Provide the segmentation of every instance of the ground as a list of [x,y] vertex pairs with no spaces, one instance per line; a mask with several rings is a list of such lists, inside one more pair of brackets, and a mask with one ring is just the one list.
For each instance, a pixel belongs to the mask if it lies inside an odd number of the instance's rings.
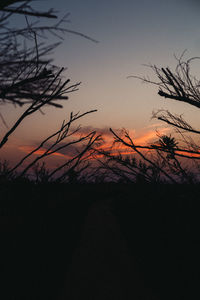
[[82,232],[81,243],[74,253],[70,267],[67,273],[62,299],[79,300],[77,299],[100,300],[109,300],[113,299],[117,300],[136,299],[144,300],[151,299],[156,299],[155,295],[153,296],[151,290],[144,286],[141,275],[136,270],[134,263],[134,259],[131,255],[126,242],[122,235],[119,225],[115,216],[112,212],[112,200],[107,199],[96,202],[90,207]]

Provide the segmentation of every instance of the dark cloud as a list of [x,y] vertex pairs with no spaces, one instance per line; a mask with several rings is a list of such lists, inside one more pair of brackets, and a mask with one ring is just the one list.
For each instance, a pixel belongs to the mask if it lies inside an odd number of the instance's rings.
[[[84,142],[80,142],[65,147],[64,146],[73,141],[79,139],[79,137],[87,135],[90,133],[95,131],[97,135],[98,134],[102,135],[105,145],[110,146],[113,138],[113,134],[110,131],[108,127],[101,127],[103,128],[90,126],[86,126],[82,128],[81,128],[74,134],[68,138],[67,138],[60,143],[55,147],[63,147],[62,149],[56,151],[56,152],[69,158],[75,156],[78,152],[82,151],[85,143]],[[51,139],[53,140],[51,141],[46,142],[40,150],[43,152],[50,148],[55,140]],[[29,149],[29,151],[34,149],[38,147],[38,146],[41,142],[41,140],[39,141],[34,141],[31,146],[31,149]],[[71,132],[72,132],[77,128],[71,128]],[[114,128],[114,131],[118,132],[118,130]],[[38,152],[37,154],[41,153],[42,152]],[[54,147],[53,150],[55,149]]]
[[[61,147],[62,149],[56,151],[56,152],[61,154],[64,155],[71,157],[75,155],[80,151],[83,146],[83,144],[82,143],[78,143],[73,145],[66,146],[66,145],[72,141],[72,139],[70,140],[66,140],[66,142],[62,142],[58,145],[52,149],[55,150],[58,146],[59,148]],[[42,148],[43,150],[47,150],[52,144],[50,143],[46,143]],[[66,147],[64,147],[65,145]]]
[[98,134],[109,136],[112,135],[109,129],[109,127],[105,127],[101,128],[90,126],[86,126],[80,129],[80,133],[85,134],[89,134],[91,132],[96,131],[97,135]]

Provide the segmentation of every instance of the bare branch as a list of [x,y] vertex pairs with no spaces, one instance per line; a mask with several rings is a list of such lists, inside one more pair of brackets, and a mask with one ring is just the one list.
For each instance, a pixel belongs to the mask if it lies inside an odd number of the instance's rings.
[[167,173],[157,165],[151,160],[148,159],[143,153],[138,150],[139,147],[135,146],[135,143],[134,145],[133,141],[127,132],[125,132],[125,136],[129,141],[129,143],[124,140],[124,139],[120,137],[110,128],[111,133],[113,134],[117,142],[119,142],[127,147],[131,148],[132,149],[138,154],[140,155],[143,160],[147,162],[155,168],[156,168],[168,178],[171,182],[176,183],[176,181]]
[[73,141],[69,142],[59,147],[56,148],[54,147],[61,143],[64,139],[68,138],[80,129],[79,127],[77,130],[70,133],[69,132],[72,123],[85,116],[91,113],[96,112],[96,110],[92,110],[87,112],[80,114],[75,114],[75,115],[71,112],[69,121],[66,122],[65,119],[63,122],[60,129],[54,133],[49,136],[40,143],[40,145],[35,148],[31,151],[18,162],[10,171],[10,172],[14,172],[17,168],[23,164],[25,160],[29,158],[44,146],[53,138],[55,138],[56,139],[54,143],[50,146],[47,149],[40,157],[36,159],[23,171],[23,176],[35,163],[36,165],[37,161],[62,149],[68,147],[73,144],[76,143],[80,142],[84,139],[80,139],[73,142]]
[[0,9],[1,10],[5,12],[8,12],[18,14],[27,15],[37,17],[56,18],[58,17],[50,12],[52,11],[50,11],[41,13],[32,11],[34,12],[16,8],[2,8],[4,9]]

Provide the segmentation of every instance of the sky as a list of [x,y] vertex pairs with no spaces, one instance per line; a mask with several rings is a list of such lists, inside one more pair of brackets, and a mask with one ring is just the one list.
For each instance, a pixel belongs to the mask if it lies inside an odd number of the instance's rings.
[[[127,77],[131,75],[143,76],[148,75],[153,77],[153,72],[144,64],[153,64],[163,67],[169,66],[173,69],[177,65],[173,55],[180,56],[183,51],[187,49],[185,57],[200,56],[200,5],[198,0],[122,0],[83,0],[40,0],[35,2],[35,6],[41,10],[46,10],[51,7],[58,11],[58,16],[61,17],[69,12],[69,18],[70,22],[65,24],[66,28],[83,33],[97,40],[97,44],[82,37],[68,33],[64,37],[64,42],[53,52],[54,63],[61,67],[63,66],[67,68],[64,74],[66,78],[70,78],[72,82],[81,82],[80,89],[69,97],[62,110],[51,108],[44,109],[45,115],[38,113],[24,121],[22,125],[16,130],[7,146],[6,150],[2,150],[2,157],[9,153],[11,158],[15,158],[23,154],[25,147],[31,147],[36,144],[59,127],[64,119],[68,117],[71,111],[76,112],[83,112],[94,109],[98,109],[96,113],[91,114],[80,120],[79,124],[88,128],[93,128],[105,132],[110,128],[116,129],[125,128],[129,130],[134,137],[145,143],[156,137],[155,130],[161,128],[164,132],[168,130],[165,125],[155,120],[151,120],[152,112],[162,108],[167,109],[174,113],[183,114],[184,117],[198,128],[198,113],[195,108],[173,101],[161,99],[157,94],[156,86],[144,84],[139,80]],[[1,107],[1,112],[10,127],[24,109],[17,109],[10,105]],[[53,37],[49,35],[48,43],[54,41]],[[194,65],[194,72],[198,74],[198,66]],[[3,124],[1,124],[2,134],[6,131]],[[21,24],[16,18],[16,26]]]

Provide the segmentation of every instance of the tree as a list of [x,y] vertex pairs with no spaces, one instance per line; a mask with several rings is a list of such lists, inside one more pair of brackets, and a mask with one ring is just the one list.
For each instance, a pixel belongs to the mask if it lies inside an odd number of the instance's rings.
[[[128,177],[127,181],[136,181],[142,177],[143,181],[148,182],[153,182],[162,180],[174,183],[178,183],[182,182],[191,183],[198,181],[199,165],[200,155],[199,146],[196,139],[191,137],[191,134],[199,136],[200,131],[192,126],[184,119],[182,115],[173,114],[167,110],[159,110],[153,113],[153,117],[168,124],[175,130],[174,135],[161,135],[157,132],[158,140],[151,144],[142,146],[135,144],[134,140],[130,135],[127,130],[123,130],[121,134],[117,134],[114,130],[110,129],[114,137],[115,142],[131,150],[139,159],[112,155],[112,151],[103,153],[106,160],[104,166],[109,165],[110,171],[114,173],[119,172],[118,177],[122,177],[121,172]],[[180,58],[176,58],[177,62],[174,72],[169,67],[163,68],[159,68],[154,65],[149,65],[159,81],[153,81],[146,77],[130,76],[131,77],[138,78],[144,82],[156,85],[158,88],[158,94],[166,99],[187,103],[200,109],[200,82],[196,77],[191,75],[191,64],[198,61],[200,57],[194,57],[187,60],[183,60],[183,53]]]
[[[24,110],[21,115],[7,131],[0,141],[0,149],[8,142],[9,138],[22,122],[26,118],[38,111],[43,113],[42,109],[47,106],[51,106],[55,108],[63,108],[59,100],[68,100],[68,94],[78,90],[80,82],[71,84],[70,79],[62,80],[64,68],[60,68],[53,64],[53,60],[49,56],[61,42],[64,33],[71,33],[76,34],[95,42],[95,40],[81,33],[69,30],[61,25],[68,19],[68,14],[62,19],[51,25],[40,25],[39,18],[57,19],[57,15],[53,9],[42,12],[34,9],[32,5],[32,0],[25,1],[13,0],[5,0],[0,2],[0,104],[5,105],[11,104],[20,107]],[[85,135],[77,134],[80,130],[80,126],[74,128],[74,122],[87,115],[96,111],[92,110],[85,113],[70,114],[69,120],[64,120],[60,128],[54,133],[41,142],[40,145],[19,161],[15,166],[8,168],[7,164],[2,164],[4,172],[9,178],[13,177],[13,171],[19,177],[27,175],[27,171],[36,166],[38,171],[38,162],[50,155],[73,144],[78,145],[81,150],[75,154],[56,170],[50,172],[48,178],[62,169],[66,168],[62,178],[67,178],[67,170],[77,169],[83,163],[90,150],[91,146],[96,142],[100,140],[100,136],[96,135],[96,132],[91,132]],[[16,15],[25,17],[25,27],[16,29],[10,25],[10,19]],[[60,41],[56,43],[48,45],[43,41],[47,33],[56,36]],[[45,145],[48,141],[48,145],[43,153],[35,158],[34,154]],[[32,160],[23,170],[22,166],[25,160],[32,158]],[[0,116],[5,126],[7,126],[4,116],[0,112]],[[41,165],[42,170],[44,170],[44,164]],[[19,166],[22,170],[16,173],[19,169]],[[73,140],[74,133],[76,136]]]

